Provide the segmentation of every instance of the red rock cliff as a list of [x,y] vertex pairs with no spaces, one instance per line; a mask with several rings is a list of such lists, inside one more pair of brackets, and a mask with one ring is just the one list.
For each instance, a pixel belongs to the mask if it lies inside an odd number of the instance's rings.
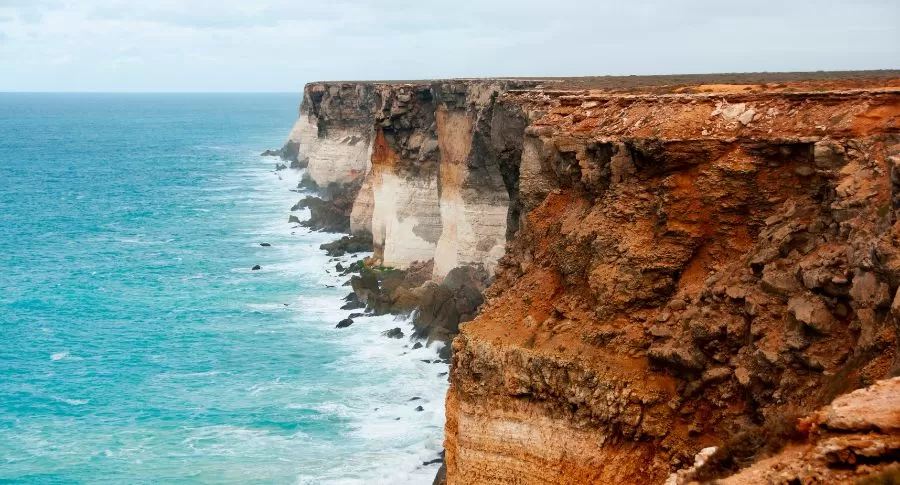
[[526,129],[519,184],[524,213],[520,231],[510,243],[482,312],[456,337],[447,406],[446,445],[448,483],[662,483],[674,469],[687,466],[702,447],[726,445],[740,431],[764,430],[785,416],[806,413],[859,386],[896,373],[900,273],[898,212],[900,147],[900,92],[890,82],[860,90],[808,85],[790,89],[661,94],[555,93],[513,92],[502,101],[530,105],[547,113]]
[[[309,159],[309,174],[320,186],[354,183],[350,231],[374,235],[376,264],[404,268],[423,263],[434,280],[453,280],[445,290],[376,288],[387,306],[429,290],[428,319],[442,322],[437,332],[446,338],[480,301],[463,282],[474,273],[454,272],[461,265],[494,277],[478,316],[455,339],[446,411],[446,481],[451,484],[658,483],[684,478],[672,472],[690,467],[701,448],[719,448],[696,479],[720,478],[782,448],[798,419],[843,394],[898,373],[898,325],[900,321],[900,78],[896,72],[828,79],[831,74],[529,80],[469,80],[384,83],[316,83],[308,85],[294,139]],[[444,323],[440,313],[457,312]]]

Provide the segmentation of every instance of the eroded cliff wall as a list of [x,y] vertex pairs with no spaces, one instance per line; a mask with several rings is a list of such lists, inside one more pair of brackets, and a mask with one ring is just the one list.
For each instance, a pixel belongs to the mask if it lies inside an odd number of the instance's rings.
[[496,108],[496,99],[506,90],[535,84],[524,81],[454,81],[400,84],[358,83],[313,83],[306,87],[301,113],[289,140],[300,144],[301,157],[308,157],[308,176],[320,187],[331,187],[331,191],[349,187],[359,192],[348,215],[351,233],[373,236],[376,265],[407,269],[412,263],[434,261],[433,278],[440,282],[454,267],[474,266],[491,275],[498,259],[503,255],[510,223],[517,221],[516,188],[518,161],[527,116],[517,105]]
[[897,168],[900,92],[887,91],[736,93],[713,95],[638,95],[568,94],[551,101],[536,93],[512,93],[522,105],[547,104],[547,114],[526,129],[519,184],[524,216],[521,230],[511,243],[480,315],[455,339],[446,433],[448,483],[661,483],[676,467],[690,463],[701,448],[724,445],[741,431],[763,430],[786,415],[811,411],[844,392],[897,371],[898,317],[889,310],[900,282]]
[[309,160],[308,174],[328,195],[341,194],[351,233],[372,236],[375,252],[368,265],[409,269],[417,285],[422,271],[445,285],[443,297],[430,285],[431,296],[371,278],[390,307],[419,307],[432,321],[453,314],[441,337],[453,336],[458,322],[471,319],[482,297],[471,289],[492,280],[477,318],[463,326],[453,345],[445,440],[447,483],[660,483],[691,463],[699,450],[714,445],[730,456],[717,458],[724,475],[767,453],[772,430],[858,387],[898,372],[900,157],[900,78],[765,85],[715,85],[624,89],[585,89],[583,81],[463,80],[404,83],[315,83],[307,86],[300,118],[291,138]]

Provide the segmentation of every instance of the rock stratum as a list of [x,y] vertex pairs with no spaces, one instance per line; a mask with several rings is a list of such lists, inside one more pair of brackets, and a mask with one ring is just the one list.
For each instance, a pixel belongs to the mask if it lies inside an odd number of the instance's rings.
[[[520,79],[311,83],[306,87],[299,117],[285,150],[307,165],[308,182],[319,187],[324,206],[357,237],[372,242],[374,253],[353,286],[362,301],[387,311],[416,310],[421,336],[454,341],[445,437],[447,483],[681,483],[700,449],[718,449],[690,479],[728,483],[815,483],[815,474],[752,474],[759,459],[780,460],[780,470],[851,470],[853,479],[884,472],[896,460],[900,403],[896,380],[875,384],[894,425],[843,430],[828,418],[800,419],[847,393],[900,373],[898,338],[900,322],[900,72],[644,78]],[[880,432],[880,451],[834,459],[807,450],[835,437],[865,440]],[[859,391],[839,398],[831,407],[860,398]]]

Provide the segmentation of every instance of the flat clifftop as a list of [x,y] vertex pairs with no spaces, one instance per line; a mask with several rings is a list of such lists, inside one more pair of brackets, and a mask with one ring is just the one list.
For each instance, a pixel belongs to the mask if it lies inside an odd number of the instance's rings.
[[587,90],[616,90],[645,89],[659,92],[691,86],[735,85],[743,87],[753,85],[795,83],[818,83],[824,86],[845,88],[885,85],[883,80],[889,78],[900,79],[900,70],[873,70],[871,71],[833,71],[765,73],[722,73],[667,75],[589,76],[577,77],[542,77],[455,78],[423,80],[394,80],[316,81],[308,84],[372,84],[395,85],[407,84],[422,85],[453,81],[483,82],[500,81],[526,82],[530,84],[540,85],[542,89]]

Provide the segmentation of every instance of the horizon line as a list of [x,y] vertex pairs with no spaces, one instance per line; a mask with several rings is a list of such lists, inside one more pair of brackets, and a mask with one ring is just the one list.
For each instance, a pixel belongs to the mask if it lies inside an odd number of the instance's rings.
[[195,90],[169,91],[103,91],[100,90],[94,91],[85,90],[81,91],[66,91],[62,90],[58,91],[28,91],[24,90],[18,91],[6,91],[0,90],[0,95],[11,94],[302,94],[304,90],[300,89],[296,91],[241,91],[237,90],[227,91],[218,91],[214,90],[206,91]]

